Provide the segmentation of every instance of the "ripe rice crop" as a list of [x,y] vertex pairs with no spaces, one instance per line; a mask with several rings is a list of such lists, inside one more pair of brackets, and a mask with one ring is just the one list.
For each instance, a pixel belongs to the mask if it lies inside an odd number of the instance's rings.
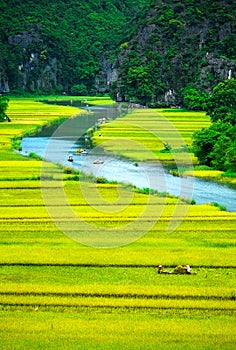
[[[92,178],[88,181],[79,174],[80,180],[69,179],[70,174],[61,174],[57,165],[47,164],[47,179],[40,181],[42,161],[29,159],[11,151],[11,139],[59,117],[77,114],[79,110],[70,106],[64,107],[40,103],[30,99],[11,99],[9,113],[13,123],[0,124],[1,143],[0,162],[0,329],[2,348],[31,349],[154,349],[159,348],[164,349],[232,349],[235,344],[235,232],[236,214],[223,211],[212,205],[189,205],[183,200],[157,193],[149,194],[132,187],[119,184],[97,183]],[[102,127],[102,137],[94,137],[96,142],[113,141],[104,148],[134,159],[157,159],[167,163],[173,160],[174,152],[163,152],[163,141],[167,141],[178,153],[179,159],[186,160],[182,147],[175,134],[166,130],[165,117],[169,120],[182,135],[184,142],[190,145],[192,132],[208,125],[210,120],[203,113],[166,110],[153,111],[139,110]],[[50,205],[58,211],[60,220],[66,224],[71,222],[65,211],[66,205],[62,202],[63,192],[74,213],[92,227],[107,228],[119,228],[133,221],[144,213],[139,222],[140,227],[148,223],[153,223],[149,230],[135,241],[122,247],[106,249],[90,247],[73,240],[62,232],[50,214]],[[156,268],[160,263],[171,272],[177,264],[190,264],[196,275],[159,275]],[[172,233],[166,229],[173,218],[177,202],[185,215],[174,217],[177,227]],[[49,189],[51,203],[47,208],[43,195],[43,188]],[[139,149],[128,142],[131,138],[144,147]],[[154,135],[160,131],[160,140]],[[86,195],[93,199],[88,203]]]
[[[178,150],[184,147],[191,147],[192,137],[193,132],[199,130],[203,127],[209,126],[210,120],[203,112],[186,112],[182,111],[177,113],[164,110],[147,110],[136,110],[129,114],[124,118],[115,120],[110,124],[103,125],[99,131],[94,134],[94,140],[95,144],[103,146],[107,150],[135,160],[158,160],[165,163],[172,163],[174,159],[173,151]],[[179,161],[184,163],[197,162],[193,154],[187,155],[182,150]],[[163,153],[164,145],[167,139],[172,151]],[[102,131],[102,138],[98,136]]]

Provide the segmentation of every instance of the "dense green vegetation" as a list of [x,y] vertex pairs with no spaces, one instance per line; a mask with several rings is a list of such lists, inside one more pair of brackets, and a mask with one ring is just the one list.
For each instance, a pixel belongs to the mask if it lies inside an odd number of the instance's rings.
[[219,170],[236,172],[236,79],[229,79],[224,82],[218,84],[213,90],[209,97],[206,101],[205,108],[212,121],[212,125],[208,128],[195,133],[194,136],[194,141],[193,145],[195,154],[198,158],[201,164],[207,165]]
[[[89,0],[85,1],[69,0],[36,1],[28,0],[21,2],[10,0],[0,0],[0,20],[1,24],[0,35],[0,80],[3,84],[7,81],[11,91],[21,92],[25,91],[32,92],[38,91],[51,92],[62,92],[62,91],[85,94],[89,91],[90,93],[96,91],[95,78],[101,70],[103,63],[107,61],[114,62],[117,56],[117,50],[127,31],[127,23],[138,11],[144,0]],[[104,82],[100,81],[101,89],[104,89]]]
[[0,91],[57,93],[90,94],[110,92],[113,99],[134,100],[140,103],[159,106],[183,104],[186,89],[193,89],[201,95],[208,91],[219,82],[225,80],[229,74],[235,77],[235,5],[231,0],[213,2],[209,0],[192,1],[152,0],[90,0],[83,2],[76,0],[52,0],[49,6],[47,1],[27,0],[22,3],[14,0],[0,0],[0,22]]
[[197,1],[186,1],[182,2],[169,0],[164,1],[156,0],[149,0],[147,9],[139,14],[137,23],[129,38],[121,47],[119,72],[117,81],[113,84],[113,96],[128,100],[132,99],[142,104],[154,105],[158,106],[182,104],[186,89],[193,89],[201,95],[208,91],[219,82],[227,79],[230,69],[233,77],[235,73],[235,56],[236,48],[235,23],[236,5],[232,0],[220,1],[203,0]]
[[210,115],[212,122],[216,122],[219,121],[224,123],[228,123],[232,125],[236,125],[236,80],[232,78],[220,83],[214,87],[212,92],[209,97],[206,104],[206,111],[208,115]]
[[8,105],[9,99],[5,96],[1,96],[0,94],[0,122],[2,122],[6,120],[10,121],[10,118],[7,116],[6,111],[8,107]]

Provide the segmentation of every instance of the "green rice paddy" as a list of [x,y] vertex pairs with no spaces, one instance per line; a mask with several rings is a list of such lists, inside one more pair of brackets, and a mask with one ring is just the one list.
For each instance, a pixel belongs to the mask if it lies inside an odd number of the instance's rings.
[[[94,140],[95,144],[101,144],[107,151],[111,151],[123,156],[139,161],[144,160],[157,160],[167,163],[173,163],[176,157],[183,163],[197,162],[193,155],[189,156],[189,152],[185,152],[185,148],[191,148],[192,136],[193,132],[209,125],[210,121],[203,112],[191,112],[177,111],[140,109],[142,110],[135,110],[128,114],[125,118],[117,119],[113,122],[107,125],[103,125],[95,135]],[[164,142],[168,142],[172,152],[164,152]],[[102,138],[98,136],[102,131]]]
[[[13,122],[0,124],[1,143],[0,162],[0,349],[165,349],[233,349],[235,345],[235,268],[236,264],[235,253],[236,214],[223,211],[212,205],[191,205],[176,198],[145,194],[134,188],[116,184],[98,184],[95,179],[88,180],[81,176],[81,181],[71,179],[69,174],[64,174],[59,166],[46,163],[48,175],[44,181],[40,181],[41,168],[45,165],[43,161],[24,157],[11,150],[11,139],[61,117],[69,117],[80,113],[79,108],[48,105],[29,99],[11,99],[8,114]],[[148,159],[153,160],[160,156],[167,163],[173,162],[173,153],[163,152],[163,141],[168,142],[173,149],[178,149],[179,160],[189,161],[189,155],[182,154],[183,141],[191,147],[191,132],[209,124],[209,119],[202,113],[195,112],[139,110],[102,127],[102,138],[95,134],[95,141],[108,150],[136,160]],[[86,245],[73,240],[61,231],[45,202],[43,187],[49,189],[52,196],[52,207],[58,208],[61,221],[71,223],[66,214],[64,203],[60,204],[62,189],[73,212],[88,224],[88,236],[95,226],[101,230],[124,227],[139,218],[140,229],[150,224],[150,229],[138,239],[123,246],[104,249]],[[190,264],[196,275],[157,275],[157,267],[160,263],[171,271],[177,264]],[[167,229],[173,218],[178,224],[172,233]],[[165,129],[169,122],[174,126],[172,134]],[[191,160],[197,161],[191,154]],[[179,207],[179,216],[175,211]],[[91,195],[96,189],[96,196]]]

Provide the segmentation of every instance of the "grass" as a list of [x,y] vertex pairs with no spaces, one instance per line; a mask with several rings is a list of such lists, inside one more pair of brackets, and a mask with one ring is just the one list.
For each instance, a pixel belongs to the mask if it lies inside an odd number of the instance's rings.
[[[123,156],[139,161],[146,160],[159,160],[163,162],[172,164],[176,158],[179,162],[189,164],[196,163],[196,159],[191,152],[183,152],[184,148],[191,147],[192,132],[199,130],[203,127],[207,127],[210,122],[209,118],[202,112],[188,112],[184,111],[176,112],[172,112],[160,109],[148,110],[143,110],[136,110],[129,114],[124,119],[118,119],[109,124],[103,126],[94,136],[94,141],[96,145],[102,145],[107,151],[111,151]],[[172,152],[163,152],[164,145],[167,141],[171,148]],[[102,131],[102,138],[97,135]]]
[[[188,276],[184,275],[179,276],[175,275],[157,275],[157,267],[139,266],[130,266],[125,264],[123,266],[115,265],[111,266],[107,265],[89,265],[39,265],[2,265],[0,272],[2,286],[0,295],[6,297],[9,293],[8,302],[13,297],[21,296],[24,297],[36,295],[41,296],[46,298],[51,296],[60,297],[67,297],[70,295],[76,297],[115,297],[119,299],[131,297],[135,298],[163,299],[170,300],[185,298],[194,301],[195,298],[201,300],[234,300],[236,296],[234,288],[234,269],[194,267],[193,268],[197,275]],[[167,266],[170,271],[174,268],[170,266]]]
[[[64,182],[61,189],[59,181],[46,181],[45,186],[51,202],[53,206],[45,207],[45,201],[42,197],[42,188],[39,180],[27,181],[18,179],[17,184],[13,181],[0,181],[0,188],[1,197],[0,202],[1,209],[0,216],[0,230],[2,242],[1,257],[1,262],[6,263],[11,261],[15,263],[51,263],[55,260],[59,263],[86,263],[105,264],[118,263],[155,265],[161,262],[171,265],[189,261],[192,265],[221,266],[232,266],[235,262],[233,255],[235,244],[234,230],[236,213],[221,212],[219,208],[207,205],[198,205],[190,206],[182,202],[178,226],[174,232],[168,234],[167,225],[172,222],[174,210],[176,209],[177,199],[173,198],[165,198],[153,195],[148,195],[126,189],[119,185],[95,184],[72,181]],[[69,220],[65,217],[67,213],[62,194],[66,193],[67,200],[71,205],[75,213],[87,224],[85,233],[93,232],[93,228],[103,228],[105,233],[106,228],[114,228],[126,231],[126,224],[138,219],[138,225],[142,225],[144,229],[149,228],[148,232],[140,231],[140,235],[133,244],[123,248],[110,249],[105,252],[80,245],[61,233],[60,228],[55,225],[59,219],[69,225]],[[57,217],[52,221],[50,214]],[[82,243],[82,224],[80,224]],[[225,248],[228,253],[225,257]],[[80,186],[84,186],[82,192]],[[29,252],[28,246],[32,246]],[[19,246],[21,254],[19,258]]]
[[[236,214],[223,211],[212,205],[192,205],[173,197],[140,191],[130,186],[97,182],[95,178],[79,174],[66,174],[59,165],[25,157],[12,151],[11,140],[62,117],[67,117],[80,113],[80,109],[69,106],[58,106],[40,103],[32,99],[11,99],[8,114],[13,122],[0,124],[1,145],[0,156],[0,329],[1,349],[157,349],[232,349],[235,344],[235,230]],[[95,136],[95,140],[108,150],[133,159],[160,159],[171,164],[175,158],[179,163],[196,161],[193,156],[183,152],[183,143],[190,144],[191,133],[210,122],[203,113],[161,110],[157,111],[141,110],[124,117],[102,127],[102,137]],[[157,266],[161,263],[170,270],[178,264],[190,264],[197,275],[186,276],[157,275]],[[94,248],[97,239],[110,243],[120,243],[128,235],[136,239],[121,247],[117,246],[108,249]],[[83,236],[78,242],[60,230],[73,224]],[[171,145],[171,152],[163,152],[164,141]],[[82,244],[87,235],[91,238],[90,244]],[[97,100],[87,98],[88,103],[98,104]],[[175,229],[169,232],[167,227],[173,224]],[[114,235],[114,241],[109,241],[109,235]],[[94,231],[99,233],[99,237],[94,237]],[[44,179],[40,179],[42,167]],[[73,221],[76,215],[81,221]],[[123,233],[119,238],[117,232]],[[133,227],[128,225],[137,222]],[[72,211],[68,211],[68,204]]]
[[234,185],[236,184],[236,178],[235,174],[232,176],[227,176],[227,174],[226,173],[222,171],[209,169],[207,170],[201,170],[196,169],[192,170],[187,170],[183,172],[183,175],[186,176],[194,176],[200,178],[211,180],[224,183],[228,183]]
[[[232,349],[235,338],[232,326],[227,316],[222,316],[218,315],[207,318],[203,316],[191,317],[189,320],[184,317],[153,314],[107,313],[103,314],[97,313],[85,313],[57,312],[56,314],[52,312],[31,312],[23,311],[20,313],[7,311],[5,312],[8,322],[3,323],[3,331],[1,335],[1,344],[7,346],[11,337],[13,348],[75,349],[155,349],[157,345],[164,349],[210,349],[213,347],[217,349]],[[221,335],[221,328],[224,324],[225,335]],[[212,321],[215,325],[215,329],[212,328]],[[216,345],[216,339],[219,339]]]

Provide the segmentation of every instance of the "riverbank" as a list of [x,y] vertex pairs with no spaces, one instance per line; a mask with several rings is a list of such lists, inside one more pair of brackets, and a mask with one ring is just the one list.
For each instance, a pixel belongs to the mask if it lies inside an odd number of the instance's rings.
[[[74,136],[76,142],[68,139],[68,135],[64,134],[64,138],[40,137],[29,137],[23,138],[21,144],[22,150],[22,154],[31,154],[38,155],[42,158],[54,163],[60,164],[69,170],[75,175],[90,174],[94,176],[94,180],[105,183],[112,183],[129,184],[147,193],[155,192],[160,196],[181,198],[183,202],[195,204],[213,203],[217,204],[223,210],[236,212],[236,190],[228,186],[211,181],[205,181],[201,179],[188,176],[179,177],[170,174],[162,165],[157,162],[139,162],[135,163],[122,157],[115,157],[112,153],[108,154],[104,152],[102,147],[87,149],[85,154],[81,154],[77,149],[84,149],[84,137],[79,144],[77,137],[80,123],[77,121],[75,126],[76,132]],[[74,160],[71,162],[67,159],[70,157]],[[96,111],[93,115],[96,116]]]
[[[94,118],[89,121],[82,118],[80,123],[73,118],[74,125],[71,129],[75,130],[72,136],[76,141],[81,130],[81,136],[87,131],[86,126],[94,130],[93,137],[94,144],[98,140],[98,144],[108,151],[108,156],[105,163],[109,160],[109,167],[102,166],[102,176],[110,181],[117,181],[123,183],[127,181],[140,188],[148,188],[151,180],[151,189],[156,190],[160,193],[164,193],[176,196],[193,203],[214,203],[222,209],[226,209],[230,211],[235,211],[231,204],[235,193],[229,194],[230,189],[225,188],[219,189],[218,194],[214,184],[201,182],[198,183],[197,178],[213,180],[222,183],[222,179],[226,182],[232,184],[235,178],[229,177],[223,177],[221,172],[203,169],[196,170],[196,160],[186,144],[191,141],[190,134],[186,132],[188,125],[187,121],[189,116],[195,119],[195,125],[191,126],[193,132],[203,121],[205,114],[201,113],[195,117],[187,112],[164,110],[143,110],[132,111],[123,118],[112,120],[111,116],[117,113],[116,108],[95,109],[92,114]],[[62,117],[50,120],[51,127],[39,125],[25,132],[24,135],[31,135],[40,130],[43,135],[49,133],[53,126],[58,127],[60,123],[68,117]],[[55,107],[54,114],[59,108],[61,113],[75,112],[84,113],[84,109],[78,109],[70,106],[47,105],[39,103],[41,120],[43,113],[43,109],[50,113],[51,108]],[[34,147],[33,139],[29,139],[30,143],[29,148],[26,144],[25,154],[38,159],[37,153],[44,159],[41,148],[45,148],[43,138],[39,146]],[[145,177],[149,179],[135,178],[134,167],[130,168],[130,163],[126,159],[132,157],[131,151],[133,153],[138,173],[140,170],[139,165],[144,166],[146,170]],[[158,177],[159,169],[157,169],[157,175],[153,174],[152,164],[155,163],[170,167],[170,176],[166,175]],[[57,152],[51,152],[50,161],[63,164],[63,144],[58,144],[56,148],[61,147],[60,154],[55,158]],[[86,166],[82,171],[91,173],[96,176],[96,170],[93,165],[86,161]],[[124,160],[116,169],[115,165],[119,161],[110,156],[114,153]],[[21,136],[15,138],[14,147],[20,149]],[[99,124],[98,128],[91,128],[97,120],[105,119],[106,123]],[[73,166],[80,165],[81,158],[75,153],[75,161]],[[115,146],[114,150],[106,149],[108,144],[112,147],[118,144],[121,149],[120,153]],[[136,161],[149,156],[149,162],[144,163]],[[181,182],[177,181],[171,175],[184,177]],[[124,171],[119,176],[114,178],[114,174],[119,175],[121,165]],[[195,180],[187,180],[196,173]],[[183,168],[183,162],[188,164],[188,169]],[[32,174],[34,179],[40,176]],[[177,130],[177,125],[181,131],[183,135]],[[166,150],[166,142],[170,147]],[[107,136],[108,129],[112,132]],[[24,105],[30,101],[24,100]],[[109,116],[106,118],[100,118],[105,115]],[[171,122],[167,117],[171,115]],[[155,149],[159,141],[159,148]],[[174,164],[176,170],[171,168]],[[81,104],[81,99],[76,102]],[[145,117],[141,118],[143,112]],[[160,161],[160,154],[163,159]],[[33,110],[32,105],[28,105]],[[38,137],[34,140],[39,141]]]
[[217,182],[230,184],[236,186],[236,174],[222,172],[198,165],[198,161],[191,150],[192,138],[193,133],[201,129],[210,125],[210,118],[203,112],[194,112],[176,109],[141,109],[139,110],[133,110],[123,118],[113,121],[109,124],[103,125],[93,136],[93,141],[96,146],[102,146],[106,152],[110,152],[114,154],[136,162],[143,161],[155,162],[160,162],[165,168],[170,169],[170,173],[176,176],[192,176],[207,180],[212,180]]

